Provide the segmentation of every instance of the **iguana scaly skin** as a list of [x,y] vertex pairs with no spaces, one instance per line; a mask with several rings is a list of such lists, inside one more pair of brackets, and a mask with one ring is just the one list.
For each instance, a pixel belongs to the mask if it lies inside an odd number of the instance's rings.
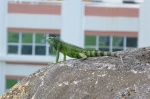
[[116,53],[117,52],[105,52],[105,51],[103,52],[99,50],[87,50],[71,44],[65,42],[58,39],[54,37],[51,37],[47,39],[47,41],[50,45],[50,47],[55,49],[56,51],[56,63],[58,62],[59,56],[59,52],[60,52],[64,55],[63,60],[64,62],[66,59],[66,55],[72,58],[85,59],[88,57],[104,56],[117,56]]

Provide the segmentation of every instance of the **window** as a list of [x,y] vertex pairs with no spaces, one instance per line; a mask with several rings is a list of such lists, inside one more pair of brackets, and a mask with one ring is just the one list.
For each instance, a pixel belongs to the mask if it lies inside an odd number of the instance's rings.
[[51,36],[55,37],[53,36],[58,36],[60,35],[52,34],[45,34],[41,33],[43,34],[37,33],[21,33],[9,32],[8,35],[8,49],[7,53],[9,54],[22,55],[47,55],[52,54],[50,55],[55,55],[56,52],[54,51],[50,51],[49,46],[50,45],[46,43],[46,38]]
[[110,41],[109,37],[107,36],[103,36],[105,37],[98,37],[99,41],[98,43],[100,44],[98,46],[100,47],[97,49],[104,51],[109,51]]
[[46,53],[46,39],[47,35],[45,34],[36,34],[35,39],[35,55],[45,55]]
[[6,90],[7,90],[14,86],[15,84],[19,82],[19,80],[17,79],[6,79]]
[[32,40],[33,36],[32,38],[33,35],[30,33],[22,33],[21,37],[22,35],[21,39],[22,37],[21,41],[21,45],[22,43],[21,48],[21,54],[24,55],[32,55],[32,44],[33,40],[32,42],[33,38]]
[[87,49],[95,49],[96,47],[96,36],[85,36],[85,45]]
[[12,32],[8,34],[8,53],[13,54],[17,54],[18,52],[19,36],[19,34],[17,33]]
[[145,1],[143,0],[123,0],[123,3],[134,3],[132,4],[142,3]]
[[137,47],[137,38],[133,37],[127,37],[127,46],[126,44],[127,48]]
[[136,48],[137,46],[137,38],[135,37],[120,37],[104,36],[85,36],[85,48],[88,49],[95,49],[105,51],[114,51],[125,50],[131,48]]
[[112,41],[112,51],[116,51],[123,50],[123,45],[124,41],[123,43],[123,37],[111,37],[113,38]]
[[18,46],[14,45],[8,45],[8,53],[17,54],[18,52]]

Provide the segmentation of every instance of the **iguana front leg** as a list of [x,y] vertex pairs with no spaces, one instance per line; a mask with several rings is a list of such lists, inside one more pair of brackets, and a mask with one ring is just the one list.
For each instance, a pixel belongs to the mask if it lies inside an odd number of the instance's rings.
[[[59,50],[57,50],[56,55],[56,63],[58,63],[59,57]],[[63,61],[67,60],[66,59],[66,54],[63,54]]]
[[59,57],[59,50],[57,50],[56,53],[56,59],[55,63],[58,63]]
[[81,57],[82,60],[87,59],[87,56],[83,53],[79,53],[79,54],[82,58]]

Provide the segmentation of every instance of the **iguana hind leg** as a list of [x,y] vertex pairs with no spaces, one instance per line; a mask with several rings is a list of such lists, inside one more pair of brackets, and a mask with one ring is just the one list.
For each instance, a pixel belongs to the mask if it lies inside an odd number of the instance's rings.
[[79,53],[79,54],[82,58],[81,57],[82,60],[87,59],[87,56],[83,53]]
[[63,61],[67,60],[66,59],[66,54],[63,54]]

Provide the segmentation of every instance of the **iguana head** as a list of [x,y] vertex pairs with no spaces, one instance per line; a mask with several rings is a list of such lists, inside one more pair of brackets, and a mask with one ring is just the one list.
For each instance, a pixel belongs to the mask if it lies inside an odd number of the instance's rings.
[[55,43],[55,38],[53,37],[49,37],[48,39],[47,37],[47,42],[52,46],[54,46],[56,42]]
[[47,41],[50,45],[50,49],[55,48],[56,50],[57,42],[57,38],[55,37],[51,37],[47,38]]

